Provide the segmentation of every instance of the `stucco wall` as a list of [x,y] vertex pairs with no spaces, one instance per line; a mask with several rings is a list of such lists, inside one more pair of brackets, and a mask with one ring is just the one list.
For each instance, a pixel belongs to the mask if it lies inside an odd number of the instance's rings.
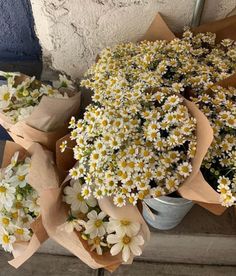
[[[64,71],[74,77],[79,77],[88,67],[94,60],[98,52],[107,45],[112,45],[122,41],[135,41],[145,32],[155,15],[157,11],[162,13],[174,31],[181,30],[184,25],[190,24],[195,0],[31,0],[36,26],[36,30],[42,46],[44,56],[52,65],[56,69]],[[207,0],[202,20],[203,22],[221,18],[226,16],[236,5],[236,0]]]
[[32,13],[29,0],[0,0],[0,60],[21,60],[38,59],[41,53],[41,52],[38,40],[35,35],[34,30],[34,26]]

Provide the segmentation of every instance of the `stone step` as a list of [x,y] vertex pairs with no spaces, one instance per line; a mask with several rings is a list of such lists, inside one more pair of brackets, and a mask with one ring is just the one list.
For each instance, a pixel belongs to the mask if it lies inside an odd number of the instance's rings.
[[[195,205],[192,209],[186,216],[180,225],[171,230],[165,231],[159,231],[152,228],[151,239],[145,248],[142,256],[138,257],[137,260],[157,262],[180,263],[205,264],[216,265],[236,265],[236,220],[233,208],[228,210],[221,216],[216,216],[210,213],[199,206]],[[41,253],[46,253],[71,256],[71,253],[51,240],[47,240],[42,246],[39,251]]]
[[236,276],[236,266],[227,266],[205,265],[170,263],[160,263],[140,261],[136,261],[131,265],[122,265],[112,274],[102,269],[97,270],[93,270],[74,257],[43,254],[36,254],[20,268],[16,270],[6,263],[9,259],[9,255],[5,253],[0,253],[0,265],[1,269],[0,274],[2,276],[42,276],[46,274],[48,276],[105,276],[141,276],[145,275],[152,276],[214,276]]

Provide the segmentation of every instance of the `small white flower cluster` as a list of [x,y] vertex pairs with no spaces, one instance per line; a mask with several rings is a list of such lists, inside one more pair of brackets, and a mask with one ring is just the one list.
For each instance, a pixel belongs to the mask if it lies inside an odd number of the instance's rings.
[[236,203],[236,88],[231,87],[227,89],[219,86],[215,86],[213,87],[197,97],[193,97],[193,101],[197,103],[200,109],[205,113],[211,124],[214,131],[214,140],[206,156],[202,166],[202,170],[205,177],[208,181],[220,194],[220,200],[222,205],[228,207]]
[[123,261],[126,262],[130,259],[131,255],[137,256],[141,255],[142,251],[141,247],[144,243],[144,239],[140,233],[141,226],[139,223],[130,221],[126,219],[124,213],[124,219],[120,220],[117,220],[110,217],[99,208],[97,200],[91,195],[85,199],[83,195],[83,192],[81,180],[71,180],[69,185],[64,188],[64,201],[70,205],[70,215],[64,229],[69,233],[75,230],[81,233],[83,239],[87,241],[91,251],[95,251],[99,256],[109,251],[113,257],[121,252]]
[[[35,77],[23,77],[18,73],[2,72],[1,70],[0,75],[7,79],[7,84],[0,86],[0,111],[10,118],[13,123],[24,120],[28,118],[32,112],[35,106],[38,105],[43,95],[56,98],[68,98],[67,93],[64,93],[62,88],[74,89],[72,82],[65,77],[67,76],[61,75],[59,76],[59,80],[54,82],[53,86],[46,84],[44,84],[36,80]],[[24,78],[20,81],[18,81],[22,78]]]
[[27,157],[22,161],[18,160],[19,152],[16,152],[12,158],[10,164],[0,172],[0,243],[5,250],[12,253],[14,243],[21,241],[28,241],[31,239],[32,233],[30,226],[32,222],[36,219],[40,211],[38,203],[38,194],[27,182],[31,159]]
[[[74,158],[78,161],[74,167],[70,170],[70,176],[75,180],[79,179],[84,182],[82,195],[86,198],[92,194],[97,200],[105,196],[113,196],[115,204],[120,207],[126,205],[126,200],[135,205],[138,199],[143,199],[147,196],[151,196],[155,197],[174,192],[180,186],[192,171],[191,161],[195,154],[196,142],[196,121],[189,113],[187,108],[183,103],[183,99],[177,95],[168,95],[167,91],[157,91],[150,94],[146,94],[148,101],[143,94],[143,99],[138,104],[141,106],[134,111],[132,106],[126,105],[117,109],[109,106],[101,107],[94,105],[89,105],[83,119],[76,121],[73,117],[69,126],[74,129],[71,134],[71,139],[76,141],[76,145],[74,148]],[[67,144],[62,144],[63,151]]]
[[172,88],[173,91],[183,93],[187,91],[184,88],[193,90],[199,92],[208,88],[214,83],[231,75],[236,70],[236,42],[229,39],[222,40],[218,45],[215,41],[216,35],[212,33],[201,33],[194,35],[190,30],[186,30],[183,34],[182,39],[176,38],[169,42],[165,41],[156,41],[154,42],[144,41],[140,43],[129,43],[117,45],[113,48],[107,48],[103,50],[97,63],[92,66],[88,71],[88,79],[85,79],[81,84],[94,91],[93,100],[103,105],[109,105],[112,101],[116,102],[116,106],[122,105],[124,101],[128,100],[132,104],[142,98],[145,90],[153,88],[165,87]]

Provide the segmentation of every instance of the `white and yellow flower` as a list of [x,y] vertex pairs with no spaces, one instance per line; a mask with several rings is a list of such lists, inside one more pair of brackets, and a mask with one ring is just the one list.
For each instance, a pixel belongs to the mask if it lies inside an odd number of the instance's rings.
[[106,230],[107,222],[103,221],[106,216],[107,215],[103,212],[98,213],[94,210],[93,210],[87,214],[88,220],[85,225],[85,234],[89,235],[90,239],[92,239],[96,237],[101,237],[105,235],[106,234]]
[[144,244],[144,240],[142,236],[140,235],[134,236],[111,234],[112,235],[108,235],[107,240],[109,244],[113,244],[112,245],[110,252],[112,256],[117,255],[121,252],[122,252],[122,258],[124,262],[127,262],[130,258],[132,253],[135,256],[139,256],[143,253],[142,252],[141,246]]

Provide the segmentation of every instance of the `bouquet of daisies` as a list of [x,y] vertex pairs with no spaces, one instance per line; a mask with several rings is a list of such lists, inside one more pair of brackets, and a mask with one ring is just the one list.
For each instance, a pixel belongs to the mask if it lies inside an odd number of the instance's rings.
[[[69,177],[64,180],[60,169],[66,170],[66,167],[60,168],[58,175],[58,170],[52,162],[48,155],[39,145],[35,145],[35,154],[31,164],[34,172],[30,178],[33,184],[40,196],[40,205],[43,225],[50,238],[54,240],[80,259],[89,266],[95,269],[103,267],[110,271],[114,271],[122,262],[131,262],[133,257],[141,254],[143,246],[149,239],[150,233],[147,225],[143,219],[141,214],[137,207],[130,204],[122,208],[118,208],[114,205],[112,200],[108,198],[98,201],[91,195],[83,196],[82,191],[81,180],[75,181]],[[40,167],[43,173],[37,175],[35,168]]]
[[64,76],[60,75],[59,80],[54,82],[53,86],[48,84],[44,84],[32,77],[16,73],[11,73],[1,72],[1,75],[7,79],[7,84],[0,86],[0,122],[7,130],[14,140],[26,148],[29,148],[33,142],[38,142],[50,149],[54,151],[56,139],[57,140],[66,134],[66,126],[70,117],[78,112],[80,107],[80,92],[77,92],[73,83]]
[[31,154],[15,143],[10,142],[6,142],[6,144],[1,144],[1,151],[2,161],[0,175],[0,243],[4,250],[13,253],[15,259],[10,262],[13,266],[17,267],[27,259],[35,252],[36,252],[39,246],[47,237],[47,235],[42,224],[39,199],[39,195],[31,183],[30,176],[32,170],[31,165]]
[[121,208],[117,208],[113,203],[111,199],[107,198],[98,202],[94,196],[88,194],[85,198],[82,194],[82,187],[83,183],[79,180],[76,181],[71,179],[62,192],[64,193],[63,200],[69,205],[69,209],[67,221],[61,228],[61,231],[65,231],[68,233],[76,232],[80,237],[82,246],[88,251],[93,261],[94,265],[87,261],[86,263],[94,268],[103,267],[111,271],[112,271],[122,263],[132,262],[134,256],[137,256],[141,255],[144,243],[149,239],[149,231],[141,215],[137,209],[131,205]]
[[207,182],[216,190],[220,193],[220,201],[222,205],[228,207],[236,204],[236,76],[235,74],[227,79],[216,84],[208,90],[203,92],[202,94],[192,98],[208,118],[214,130],[214,139],[212,144],[208,151],[201,168],[203,174]]

